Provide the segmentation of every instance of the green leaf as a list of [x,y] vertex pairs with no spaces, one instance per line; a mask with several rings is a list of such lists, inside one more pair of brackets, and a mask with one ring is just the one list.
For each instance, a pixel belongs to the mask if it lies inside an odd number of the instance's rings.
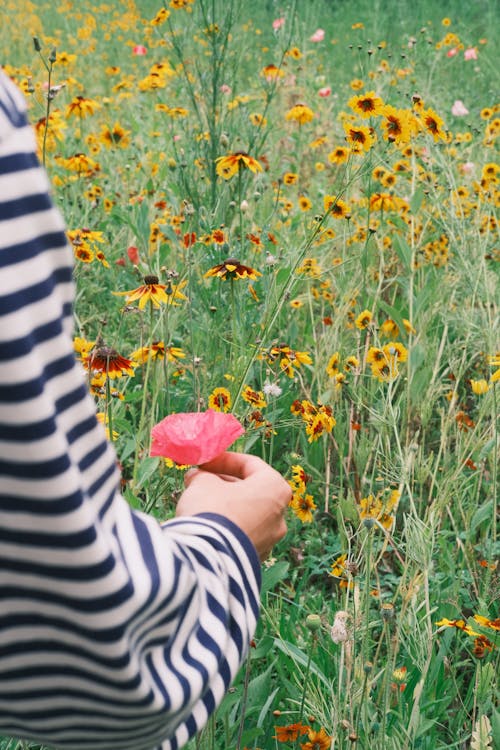
[[262,593],[265,593],[275,588],[277,584],[287,576],[289,568],[289,563],[285,561],[281,561],[276,563],[269,568],[264,568],[262,575]]
[[491,519],[492,515],[492,502],[494,501],[490,500],[477,508],[471,520],[470,529],[472,533],[478,526],[479,526],[486,521]]
[[417,214],[422,204],[424,198],[424,194],[423,190],[418,186],[410,201],[410,209],[413,214]]
[[148,479],[152,476],[157,469],[160,461],[160,457],[147,457],[141,460],[139,467],[137,479],[137,487],[143,486]]
[[[294,661],[295,664],[300,664],[305,668],[308,661],[308,656],[300,649],[290,642],[279,638],[275,638],[275,646],[281,651]],[[311,674],[315,674],[326,687],[331,691],[331,685],[327,678],[314,661],[311,661],[310,668]]]

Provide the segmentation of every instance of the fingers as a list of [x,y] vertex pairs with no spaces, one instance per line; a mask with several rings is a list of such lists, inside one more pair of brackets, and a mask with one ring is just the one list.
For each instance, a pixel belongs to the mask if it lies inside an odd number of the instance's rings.
[[260,471],[268,471],[272,468],[262,460],[256,456],[241,453],[231,452],[224,452],[211,461],[204,464],[200,467],[205,471],[218,474],[223,474],[242,479],[244,479]]

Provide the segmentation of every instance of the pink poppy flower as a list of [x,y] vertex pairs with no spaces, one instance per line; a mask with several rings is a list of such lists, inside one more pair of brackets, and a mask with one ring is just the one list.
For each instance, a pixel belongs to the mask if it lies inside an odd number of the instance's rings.
[[454,48],[450,48],[447,52],[447,57],[453,57],[457,55],[459,51],[457,47],[452,47]]
[[244,433],[244,428],[233,415],[209,409],[205,412],[191,413],[178,413],[169,415],[151,429],[152,443],[150,455],[167,457],[179,464],[198,465],[203,464],[213,459],[222,453],[239,437]]
[[226,84],[222,84],[220,87],[220,91],[224,94],[231,94],[231,92],[232,90],[230,86]]
[[325,32],[322,28],[318,28],[310,38],[310,42],[317,43],[323,41],[325,37]]
[[465,116],[469,114],[469,111],[461,100],[455,100],[454,104],[452,105],[451,112],[454,116]]
[[147,54],[147,48],[143,45],[135,45],[133,48],[133,54],[138,56],[142,56]]
[[274,31],[278,30],[283,27],[284,23],[285,25],[285,20],[284,16],[279,18],[275,19],[272,24],[272,27]]
[[329,97],[331,94],[331,87],[327,86],[328,87],[323,87],[318,90],[318,95],[323,98]]
[[478,59],[478,56],[477,49],[473,47],[469,48],[464,51],[464,58],[466,61],[470,60],[474,60]]

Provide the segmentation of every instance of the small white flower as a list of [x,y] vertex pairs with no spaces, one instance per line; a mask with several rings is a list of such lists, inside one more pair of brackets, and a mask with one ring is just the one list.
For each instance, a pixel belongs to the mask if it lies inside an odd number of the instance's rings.
[[282,394],[282,390],[279,384],[266,382],[263,386],[262,390],[264,394],[268,397],[278,397]]

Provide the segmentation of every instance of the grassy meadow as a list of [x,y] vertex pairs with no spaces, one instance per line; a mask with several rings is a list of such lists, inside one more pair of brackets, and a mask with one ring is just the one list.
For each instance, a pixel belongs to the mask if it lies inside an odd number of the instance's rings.
[[[184,0],[62,1],[5,0],[0,15],[0,62],[26,94],[39,145],[75,253],[75,348],[122,467],[122,490],[129,503],[164,520],[173,515],[185,468],[149,455],[151,426],[168,414],[209,408],[232,412],[246,428],[235,448],[261,456],[284,474],[293,487],[287,537],[275,549],[263,572],[262,615],[247,663],[206,730],[189,745],[190,750],[387,750],[492,749],[500,746],[496,677],[499,659],[497,499],[499,478],[500,356],[498,206],[500,113],[498,63],[500,12],[494,1],[430,3],[311,0]],[[4,738],[0,750],[36,748],[35,744]]]

